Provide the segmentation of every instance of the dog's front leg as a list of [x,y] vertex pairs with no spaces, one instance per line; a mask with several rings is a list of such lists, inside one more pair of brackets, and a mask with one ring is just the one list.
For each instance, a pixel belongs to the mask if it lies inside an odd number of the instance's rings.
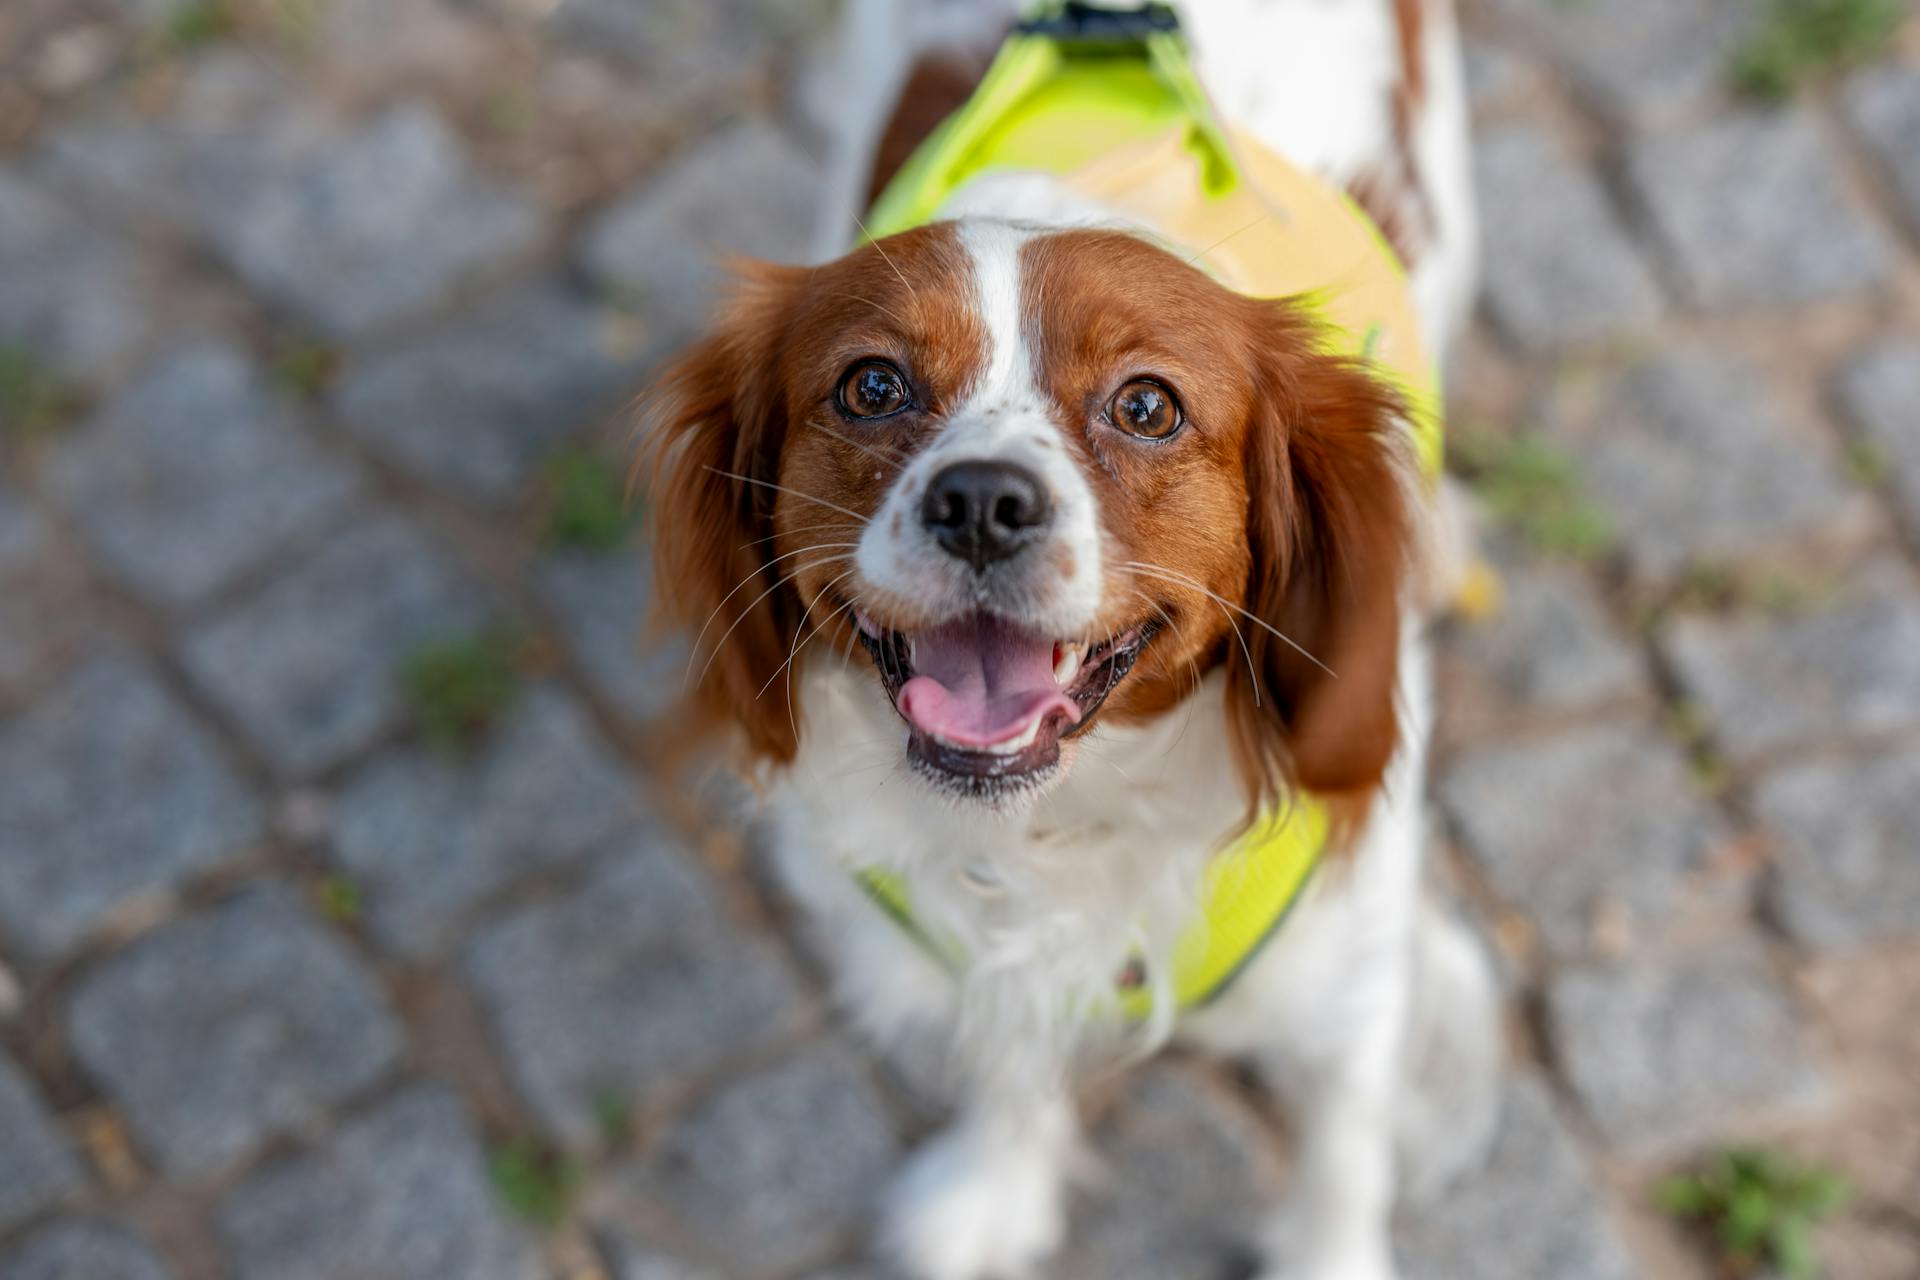
[[1041,1274],[1042,1263],[1059,1247],[1066,1227],[1066,1177],[1077,1147],[1077,1122],[1071,1102],[1060,1092],[1011,1091],[1003,1087],[980,1090],[952,1127],[921,1149],[907,1165],[888,1198],[883,1244],[894,1262],[913,1280],[1016,1280]]
[[1318,1063],[1311,1073],[1288,1082],[1298,1134],[1297,1163],[1289,1198],[1273,1220],[1268,1248],[1273,1259],[1266,1280],[1391,1280],[1395,1275],[1389,1242],[1389,1220],[1394,1198],[1394,1095],[1397,1079],[1397,1026],[1368,1028],[1340,1061]]
[[[1275,962],[1263,990],[1247,992],[1285,1034],[1243,1045],[1284,1100],[1297,1134],[1294,1171],[1287,1200],[1269,1223],[1265,1280],[1391,1280],[1396,1275],[1388,1237],[1395,1194],[1396,1136],[1395,1111],[1409,997],[1409,958],[1388,904],[1376,902],[1375,933],[1345,929],[1345,913],[1331,915],[1320,932],[1346,943],[1366,934],[1357,953],[1345,945],[1316,946],[1312,938],[1302,938],[1310,955],[1295,955],[1292,967]],[[1329,975],[1341,974],[1337,990]]]

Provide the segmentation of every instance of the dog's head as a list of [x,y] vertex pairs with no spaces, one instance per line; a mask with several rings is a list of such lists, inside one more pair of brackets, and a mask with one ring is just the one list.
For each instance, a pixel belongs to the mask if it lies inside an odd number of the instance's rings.
[[1402,405],[1358,363],[1326,353],[1301,307],[1232,294],[1179,257],[1125,233],[974,222],[934,224],[869,245],[817,270],[751,267],[716,331],[668,372],[655,405],[654,540],[662,602],[700,637],[692,666],[702,707],[739,727],[754,754],[781,763],[795,756],[807,710],[790,697],[797,666],[857,643],[902,723],[900,743],[916,773],[950,794],[996,803],[1057,782],[1071,767],[1078,739],[1105,723],[1136,723],[1169,712],[1215,667],[1223,668],[1237,757],[1255,803],[1290,785],[1337,793],[1377,784],[1396,746],[1394,676],[1409,528]]

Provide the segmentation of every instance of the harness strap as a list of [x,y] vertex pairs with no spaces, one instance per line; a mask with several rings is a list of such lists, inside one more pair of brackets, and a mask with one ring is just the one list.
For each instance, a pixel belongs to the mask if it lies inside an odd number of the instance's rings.
[[[1195,920],[1177,943],[1172,960],[1172,992],[1177,1007],[1184,1011],[1203,1007],[1224,992],[1283,923],[1311,880],[1327,837],[1328,820],[1323,806],[1305,797],[1283,813],[1264,818],[1229,849],[1211,860],[1205,875]],[[865,868],[854,876],[871,900],[935,960],[953,972],[963,971],[967,963],[966,951],[956,940],[939,936],[916,916],[905,880],[884,868]],[[1137,956],[1116,975],[1113,1010],[1130,1019],[1144,1020],[1152,1013],[1152,995],[1141,960]]]
[[1171,10],[1157,4],[1123,12],[1064,3],[1045,7],[1012,30],[971,98],[930,134],[891,180],[868,214],[867,230],[874,239],[930,222],[950,195],[975,174],[999,168],[1069,172],[1117,149],[1180,127],[1199,166],[1202,189],[1210,196],[1226,195],[1240,179],[1231,146],[1194,71],[1188,44]]

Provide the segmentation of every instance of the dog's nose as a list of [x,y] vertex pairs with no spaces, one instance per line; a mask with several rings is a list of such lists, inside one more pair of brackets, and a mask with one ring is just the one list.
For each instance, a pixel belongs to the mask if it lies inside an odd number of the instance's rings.
[[947,552],[970,563],[977,571],[1012,555],[1044,533],[1052,518],[1052,506],[1042,481],[1027,469],[1007,462],[978,460],[953,463],[936,474],[929,483],[922,504],[922,522]]

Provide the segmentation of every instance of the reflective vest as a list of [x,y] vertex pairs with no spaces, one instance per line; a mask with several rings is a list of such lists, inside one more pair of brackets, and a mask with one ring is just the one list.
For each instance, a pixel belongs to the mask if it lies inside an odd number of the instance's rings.
[[[1189,46],[1166,7],[1113,12],[1052,3],[1015,27],[972,97],[926,139],[884,189],[865,224],[870,237],[881,238],[931,221],[970,180],[998,171],[1041,171],[1142,228],[1235,291],[1253,297],[1291,297],[1319,319],[1326,350],[1365,359],[1402,394],[1423,469],[1437,476],[1443,449],[1436,374],[1421,335],[1404,268],[1378,228],[1347,194],[1291,164],[1249,135],[1217,121],[1193,71]],[[1182,1010],[1204,1005],[1224,989],[1280,925],[1312,876],[1327,839],[1328,816],[1313,796],[1302,793],[1284,812],[1264,817],[1208,864],[1197,917],[1175,946],[1171,991]],[[966,957],[917,923],[904,883],[888,872],[868,868],[857,876],[871,898],[949,967],[964,967]],[[1152,997],[1136,964],[1116,977],[1115,1003],[1129,1017],[1146,1017]]]

